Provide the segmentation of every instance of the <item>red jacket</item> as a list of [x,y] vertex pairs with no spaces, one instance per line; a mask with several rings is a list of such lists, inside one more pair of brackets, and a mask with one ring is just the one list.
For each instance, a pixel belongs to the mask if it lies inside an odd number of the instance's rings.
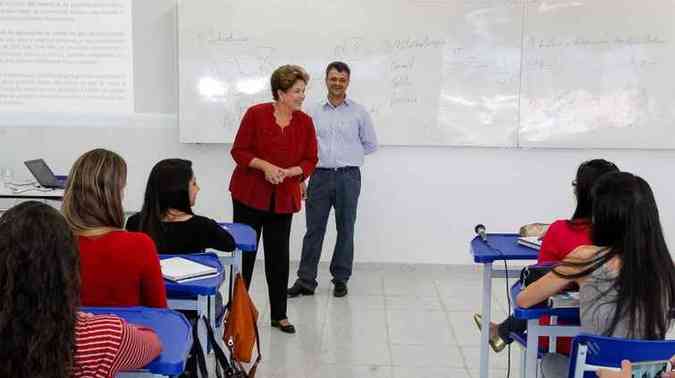
[[543,239],[538,258],[538,263],[557,262],[561,261],[571,252],[580,245],[592,245],[590,238],[591,225],[589,221],[580,221],[558,220],[549,226]]
[[107,306],[116,307],[141,306],[167,308],[166,291],[154,242],[144,233],[121,231],[113,231],[101,236],[95,237],[79,236],[80,256],[81,298],[81,306]]
[[[315,130],[311,117],[300,111],[293,112],[290,124],[283,129],[276,124],[273,103],[262,103],[249,108],[243,118],[232,147],[231,153],[237,165],[232,175],[229,188],[233,199],[255,209],[269,211],[273,194],[275,199],[274,213],[291,213],[300,211],[301,207],[300,183],[312,174],[318,161],[317,143]],[[281,168],[290,168],[298,165],[303,170],[303,175],[287,178],[280,184],[274,185],[266,181],[263,171],[248,166],[254,158],[262,159]]]

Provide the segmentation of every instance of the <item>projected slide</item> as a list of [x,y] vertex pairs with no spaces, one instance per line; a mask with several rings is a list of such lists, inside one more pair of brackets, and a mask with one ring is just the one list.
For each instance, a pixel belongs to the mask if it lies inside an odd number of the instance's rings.
[[68,1],[44,0],[29,1],[17,0],[0,0],[0,111],[6,118],[10,113],[17,117],[26,113],[33,117],[40,114],[66,115],[89,114],[129,114],[133,112],[133,71],[131,21],[131,0],[82,1],[72,0]]

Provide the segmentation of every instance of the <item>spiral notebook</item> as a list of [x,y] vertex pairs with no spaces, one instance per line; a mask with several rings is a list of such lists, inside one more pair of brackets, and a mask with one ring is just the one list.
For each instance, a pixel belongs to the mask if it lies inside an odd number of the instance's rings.
[[206,265],[181,257],[172,257],[165,259],[161,259],[160,264],[163,277],[168,280],[177,282],[196,279],[200,279],[217,276],[218,272],[216,268]]

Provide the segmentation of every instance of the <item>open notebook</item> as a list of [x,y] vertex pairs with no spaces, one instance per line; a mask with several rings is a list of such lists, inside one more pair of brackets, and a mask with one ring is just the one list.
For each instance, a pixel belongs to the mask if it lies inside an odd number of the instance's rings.
[[164,278],[176,282],[188,280],[206,278],[219,275],[216,268],[209,266],[181,257],[172,257],[165,259],[161,259],[160,262],[162,274]]
[[538,250],[540,249],[542,241],[537,237],[535,236],[531,236],[533,237],[519,237],[518,240],[518,244],[531,248]]

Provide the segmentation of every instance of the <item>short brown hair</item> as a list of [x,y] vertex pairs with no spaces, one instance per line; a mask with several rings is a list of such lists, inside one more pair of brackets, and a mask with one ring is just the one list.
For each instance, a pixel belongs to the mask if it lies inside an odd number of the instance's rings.
[[74,164],[69,174],[63,200],[62,208],[64,216],[75,233],[81,233],[99,227],[124,228],[124,214],[122,206],[122,191],[126,183],[127,167],[123,158],[116,153],[105,149],[94,149],[82,155]]
[[346,72],[349,77],[351,73],[349,66],[345,63],[340,61],[334,61],[329,64],[326,68],[325,72],[327,77],[330,71],[333,69],[340,73]]
[[302,67],[295,65],[283,65],[275,70],[272,74],[270,82],[273,99],[278,101],[278,95],[277,91],[280,90],[285,92],[295,84],[298,80],[302,80],[306,85],[309,80],[309,75]]

